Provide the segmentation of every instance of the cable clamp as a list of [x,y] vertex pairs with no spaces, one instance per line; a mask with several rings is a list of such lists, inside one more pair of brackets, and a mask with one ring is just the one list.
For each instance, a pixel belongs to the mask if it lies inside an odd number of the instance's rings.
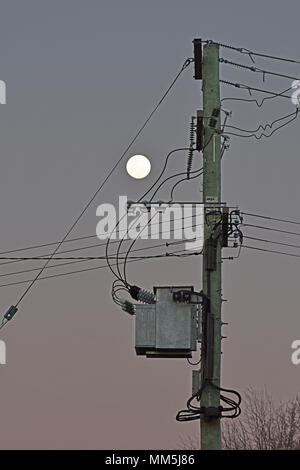
[[202,413],[206,421],[209,421],[213,419],[218,419],[222,417],[222,412],[223,408],[222,406],[216,407],[210,406],[206,407],[202,406],[201,408],[200,406],[200,413]]
[[18,310],[18,308],[16,306],[12,305],[5,314],[4,317],[7,321],[11,320]]

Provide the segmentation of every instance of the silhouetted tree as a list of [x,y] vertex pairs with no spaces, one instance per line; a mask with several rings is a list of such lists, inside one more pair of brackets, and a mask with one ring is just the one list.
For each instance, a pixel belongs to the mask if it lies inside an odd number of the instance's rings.
[[243,401],[243,411],[241,415],[238,419],[223,423],[222,430],[223,445],[224,449],[244,450],[249,449],[263,450],[296,449],[300,449],[300,394],[293,400],[282,402],[276,405],[271,395],[266,391],[259,391],[249,388],[246,392]]

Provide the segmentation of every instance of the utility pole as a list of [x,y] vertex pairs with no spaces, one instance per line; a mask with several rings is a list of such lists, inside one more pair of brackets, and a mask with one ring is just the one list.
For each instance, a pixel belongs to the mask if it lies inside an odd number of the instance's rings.
[[[233,233],[233,237],[240,236],[239,220],[231,222],[231,214],[239,214],[238,210],[230,212],[230,230],[228,230],[229,209],[221,200],[221,156],[227,147],[227,136],[223,135],[224,141],[221,150],[221,115],[219,65],[219,45],[211,42],[206,42],[202,51],[202,40],[194,39],[194,50],[195,80],[202,80],[203,102],[203,109],[197,111],[197,125],[195,130],[193,117],[191,129],[191,142],[187,173],[188,177],[192,161],[191,155],[194,150],[203,151],[203,198],[201,202],[204,206],[204,236],[202,284],[202,292],[195,292],[192,286],[166,286],[154,288],[154,295],[136,286],[131,286],[129,292],[133,298],[145,304],[135,306],[126,300],[122,309],[136,316],[136,354],[151,357],[191,357],[191,352],[197,350],[197,340],[201,341],[201,362],[200,371],[194,369],[192,379],[192,395],[187,402],[187,409],[179,411],[176,417],[177,421],[190,421],[200,418],[201,450],[221,450],[221,417],[239,417],[241,398],[239,393],[221,387],[221,357],[222,325],[221,312],[222,300],[221,257],[222,247],[227,247],[229,234]],[[236,401],[220,393],[221,390],[237,396]],[[196,130],[196,148],[194,148],[194,134]],[[220,405],[220,401],[227,403],[224,407]],[[195,400],[200,401],[200,406],[195,404]]]
[[[221,255],[222,239],[220,232],[222,223],[221,205],[221,146],[220,136],[215,130],[220,128],[220,95],[219,72],[219,45],[207,43],[203,48],[202,73],[203,108],[203,130],[204,134],[203,161],[203,201],[205,205],[203,271],[202,275],[203,283],[203,292],[207,299],[206,318],[203,328],[201,382],[203,388],[200,406],[218,408],[220,404],[220,390],[214,386],[220,387],[221,359],[221,273]],[[220,417],[216,416],[209,417],[202,415],[200,420],[201,450],[216,450],[221,449],[221,428]],[[214,115],[215,125],[211,125],[211,115]]]

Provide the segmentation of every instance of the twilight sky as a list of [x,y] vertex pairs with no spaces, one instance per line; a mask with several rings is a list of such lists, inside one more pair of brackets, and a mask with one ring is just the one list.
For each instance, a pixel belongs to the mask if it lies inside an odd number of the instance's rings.
[[[1,56],[0,79],[7,83],[7,105],[0,105],[1,162],[0,183],[1,251],[52,242],[61,238],[127,145],[187,57],[193,56],[192,39],[200,37],[280,56],[299,59],[299,2],[244,1],[210,2],[187,0],[70,1],[1,0],[0,31]],[[97,271],[39,281],[25,299],[17,315],[0,334],[7,346],[7,364],[0,366],[1,400],[0,449],[177,449],[180,436],[197,435],[199,425],[176,423],[175,416],[191,394],[191,368],[185,360],[152,360],[134,356],[134,320],[119,309],[111,300],[110,291],[113,278],[106,268]],[[291,364],[291,342],[300,338],[299,310],[298,306],[300,259],[244,249],[238,260],[224,262],[223,317],[230,325],[224,329],[222,386],[243,391],[250,385],[258,389],[266,387],[276,400],[292,398],[299,390],[300,365]],[[299,120],[270,137],[262,140],[231,138],[231,147],[223,159],[223,200],[245,211],[300,221],[299,194],[300,161],[298,148]],[[152,172],[147,180],[134,181],[125,172],[125,159],[71,236],[94,235],[97,223],[96,208],[100,203],[115,203],[121,194],[135,200],[158,175],[166,154],[174,148],[187,146],[190,116],[201,107],[200,83],[195,81],[192,66],[186,70],[170,95],[127,156],[142,152],[151,158]],[[130,279],[149,289],[154,285],[201,285],[201,259],[155,260],[129,266]],[[251,130],[295,110],[290,101],[278,98],[258,109],[253,103],[225,102],[233,112],[230,124]],[[264,84],[260,75],[221,65],[221,78],[271,90],[281,91],[291,86],[291,80],[267,77]],[[7,273],[41,266],[34,261],[0,267],[0,285],[33,278],[33,272],[11,276]],[[257,59],[255,66],[300,77],[300,65]],[[1,288],[1,313],[16,302],[25,288],[26,284]],[[182,185],[177,192],[178,200],[199,200],[201,185],[197,181]],[[244,227],[244,234],[298,244],[298,239]],[[186,168],[186,154],[180,152],[170,163],[168,175]],[[249,58],[221,48],[221,57],[251,65]],[[222,97],[242,96],[249,99],[247,92],[222,85]],[[297,231],[297,227],[268,223],[248,218],[246,222]],[[64,249],[97,243],[96,238],[84,243],[65,244]],[[76,264],[74,269],[102,265],[103,261]],[[103,255],[103,248],[76,253],[82,255]],[[46,275],[71,270],[67,268],[48,268]],[[26,255],[41,255],[50,251],[29,250]],[[170,186],[159,197],[168,198]],[[267,246],[248,241],[248,245]],[[223,256],[235,254],[228,249]]]

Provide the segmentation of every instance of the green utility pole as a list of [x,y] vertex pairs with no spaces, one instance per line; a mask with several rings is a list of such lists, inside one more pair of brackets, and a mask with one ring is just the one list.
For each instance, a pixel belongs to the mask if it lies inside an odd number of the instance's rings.
[[[212,385],[220,386],[221,358],[221,253],[222,236],[218,236],[221,224],[221,186],[220,135],[214,131],[220,128],[220,115],[213,117],[216,121],[215,126],[211,125],[211,117],[214,113],[214,109],[220,110],[219,58],[219,47],[215,44],[206,44],[203,48],[202,73],[203,107],[203,126],[204,136],[203,159],[203,201],[205,205],[204,237],[203,276],[203,291],[208,300],[207,319],[202,345],[201,385],[204,385],[200,404],[204,407],[218,407],[220,403],[220,391]],[[201,450],[216,450],[221,449],[221,425],[219,417],[209,417],[202,415],[200,420],[201,436]]]

